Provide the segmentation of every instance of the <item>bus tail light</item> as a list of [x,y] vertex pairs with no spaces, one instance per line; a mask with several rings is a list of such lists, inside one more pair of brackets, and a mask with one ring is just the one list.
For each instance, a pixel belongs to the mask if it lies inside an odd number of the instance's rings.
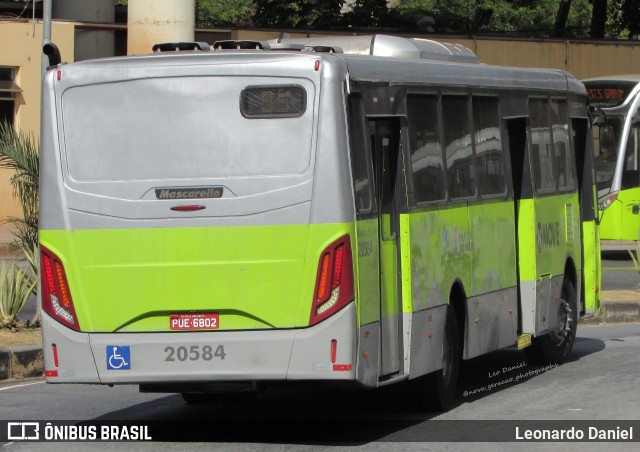
[[41,246],[41,263],[42,307],[45,312],[64,325],[76,331],[80,330],[63,264],[55,254],[43,246]]
[[320,257],[312,308],[309,325],[314,325],[336,313],[354,299],[353,268],[349,235],[345,235],[326,247]]

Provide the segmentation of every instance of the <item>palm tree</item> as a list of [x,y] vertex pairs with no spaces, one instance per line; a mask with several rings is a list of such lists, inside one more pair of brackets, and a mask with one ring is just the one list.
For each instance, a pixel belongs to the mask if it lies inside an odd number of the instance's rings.
[[39,144],[32,135],[14,129],[12,125],[6,122],[0,122],[0,168],[9,169],[14,171],[11,181],[14,193],[21,205],[23,212],[23,218],[10,217],[2,221],[14,224],[16,230],[13,234],[17,238],[13,243],[16,247],[20,247],[24,250],[33,250],[38,242],[39,179]]
[[[0,122],[0,168],[13,170],[15,174],[10,178],[14,193],[19,200],[23,213],[23,218],[10,217],[1,221],[12,224],[16,227],[13,233],[15,240],[11,243],[17,248],[21,248],[27,261],[30,272],[24,272],[15,266],[5,272],[3,267],[3,288],[3,305],[8,308],[4,310],[13,313],[13,319],[24,305],[27,299],[31,294],[36,295],[36,284],[39,278],[38,269],[38,223],[39,201],[39,144],[32,135],[14,129],[12,125],[6,122]],[[39,320],[39,313],[40,309],[36,309],[36,313],[30,323],[35,325]],[[12,287],[16,290],[7,290]],[[30,281],[28,285],[26,278]]]

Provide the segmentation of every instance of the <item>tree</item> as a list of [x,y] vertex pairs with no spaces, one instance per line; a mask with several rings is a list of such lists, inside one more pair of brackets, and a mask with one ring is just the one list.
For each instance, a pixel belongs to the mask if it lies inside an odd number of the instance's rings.
[[[555,21],[560,5],[568,0],[421,0],[399,0],[396,7],[401,13],[403,17],[411,17],[414,25],[419,18],[429,16],[434,18],[437,30],[442,32],[451,31],[473,32],[478,31],[504,33],[519,33],[538,36],[550,36],[554,34]],[[566,4],[562,9],[562,35],[585,36],[588,32],[588,25],[591,14],[589,0],[572,0],[570,4]],[[491,11],[489,22],[476,27],[477,11]]]
[[622,23],[624,27],[628,30],[630,39],[636,38],[640,36],[640,0],[625,0],[622,5]]
[[256,9],[253,18],[254,23],[258,26],[289,28],[314,27],[322,27],[327,28],[339,24],[341,19],[341,9],[344,0],[254,0]]
[[198,27],[209,28],[207,27],[226,26],[247,27],[253,24],[252,18],[255,12],[255,5],[253,0],[196,0],[196,23]]
[[560,3],[554,26],[554,36],[564,36],[565,34],[566,26],[571,6],[571,0],[560,0]]
[[388,19],[388,13],[387,2],[384,0],[356,0],[350,4],[350,10],[345,13],[344,18],[347,25],[358,27],[380,27],[385,26]]
[[607,19],[607,0],[593,0],[593,4],[591,25],[590,36],[593,38],[604,38],[605,34],[605,30]]
[[15,195],[18,199],[22,208],[23,218],[10,218],[5,221],[14,225],[16,230],[14,245],[25,250],[32,250],[38,243],[39,186],[39,144],[33,135],[15,130],[12,125],[4,121],[0,125],[0,168],[15,171],[10,180]]

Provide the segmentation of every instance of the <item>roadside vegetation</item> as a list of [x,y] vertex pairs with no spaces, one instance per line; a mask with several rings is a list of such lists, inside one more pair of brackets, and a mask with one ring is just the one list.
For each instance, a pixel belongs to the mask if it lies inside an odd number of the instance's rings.
[[0,329],[19,329],[39,326],[39,308],[33,318],[24,324],[18,320],[18,315],[24,307],[30,296],[36,295],[36,289],[39,278],[38,267],[38,220],[39,198],[39,145],[33,136],[14,129],[10,124],[3,122],[0,126],[0,168],[14,171],[10,180],[14,195],[19,201],[24,215],[20,218],[11,216],[3,221],[12,225],[14,238],[12,246],[22,250],[23,260],[17,262],[13,260],[0,262]]

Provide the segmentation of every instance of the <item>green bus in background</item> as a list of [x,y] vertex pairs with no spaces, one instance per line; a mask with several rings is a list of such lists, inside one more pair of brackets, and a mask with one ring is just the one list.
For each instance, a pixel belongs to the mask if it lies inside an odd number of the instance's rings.
[[635,249],[639,238],[640,220],[640,75],[615,75],[584,80],[591,106],[596,109],[594,136],[595,168],[598,202],[600,210],[600,235],[603,250],[626,249]]
[[187,402],[201,402],[224,392],[258,391],[275,384],[306,382],[370,388],[407,383],[416,401],[443,411],[455,405],[460,361],[516,345],[536,362],[561,363],[572,351],[579,317],[598,312],[600,243],[597,235],[591,127],[584,86],[566,72],[486,66],[463,46],[382,35],[261,42],[223,41],[210,46],[195,42],[188,52],[175,50],[186,44],[157,45],[152,55],[95,60],[62,65],[54,59],[44,78],[42,137],[40,234],[45,372],[48,383],[137,384],[143,392],[179,392]]

